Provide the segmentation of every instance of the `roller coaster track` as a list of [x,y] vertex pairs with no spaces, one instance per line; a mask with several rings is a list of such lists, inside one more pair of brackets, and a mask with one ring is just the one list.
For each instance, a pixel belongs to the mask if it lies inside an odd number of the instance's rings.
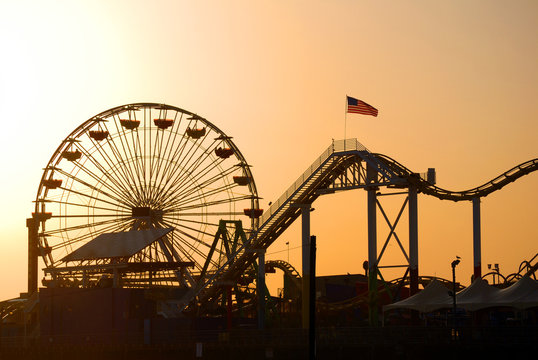
[[[500,175],[488,182],[480,186],[468,190],[460,191],[454,191],[446,190],[431,184],[424,179],[420,179],[419,185],[419,189],[425,194],[433,196],[443,200],[450,200],[454,201],[471,200],[478,197],[484,197],[495,191],[499,190],[505,186],[513,182],[521,177],[534,171],[538,170],[538,158],[528,161],[516,166]],[[379,154],[374,154],[378,159],[386,164],[394,173],[404,177],[412,176],[413,172],[393,159],[385,155]]]
[[[329,302],[319,299],[317,301],[318,307],[331,311],[336,311],[349,308],[368,303],[368,292],[366,292],[345,300],[334,302]],[[271,260],[266,262],[266,267],[278,268],[288,277],[299,292],[302,290],[302,278],[298,271],[290,264],[282,260]],[[394,279],[380,286],[378,294],[383,294],[385,293],[390,294],[402,287],[402,286],[409,285],[409,277],[400,278]],[[428,276],[420,276],[418,280],[424,289],[429,283],[435,280],[446,286],[448,288],[452,288],[452,281],[441,278]],[[248,278],[254,279],[256,274],[253,271]],[[459,283],[458,285],[458,291],[464,288]],[[250,296],[255,296],[255,293],[251,292]]]
[[[330,311],[337,311],[354,307],[363,304],[368,304],[369,299],[368,291],[351,298],[337,302],[327,302],[318,300],[317,303],[318,307]],[[391,297],[394,290],[396,293],[401,286],[409,285],[409,276],[404,278],[397,278],[379,287],[378,291],[378,295],[386,293]],[[420,276],[418,280],[421,285],[425,288],[430,283],[434,280],[438,281],[449,289],[452,287],[452,281],[441,278],[426,276]],[[464,288],[458,284],[458,291]]]
[[537,280],[536,273],[538,269],[538,252],[529,260],[525,260],[521,262],[519,266],[518,271],[505,276],[496,270],[487,273],[482,276],[483,280],[489,276],[496,277],[500,280],[502,277],[504,286],[508,286],[520,279],[524,276],[528,276]]
[[301,276],[297,270],[293,266],[287,262],[282,260],[271,260],[266,262],[267,265],[277,268],[283,271],[288,277],[297,289],[301,289],[302,280]]
[[[293,266],[287,262],[282,260],[270,260],[265,262],[266,269],[270,268],[274,269],[277,268],[281,270],[291,281],[294,286],[300,291],[302,282],[301,276],[297,270]],[[247,298],[255,296],[255,289],[251,287],[256,277],[256,273],[257,269],[251,266],[247,271],[242,289],[243,293],[243,297]]]
[[[213,272],[213,275],[191,292],[186,302],[197,296],[199,300],[208,301],[218,295],[219,287],[214,285],[220,282],[228,282],[238,278],[256,261],[258,252],[266,249],[301,215],[301,206],[308,206],[321,195],[338,191],[362,188],[380,187],[405,188],[416,185],[417,191],[444,200],[462,201],[486,196],[525,175],[538,170],[538,158],[523,163],[509,170],[481,186],[466,191],[450,191],[435,186],[393,159],[385,155],[372,153],[355,139],[346,139],[333,142],[280,197],[262,214],[259,228],[252,233],[248,241],[237,251],[235,256]],[[374,168],[378,175],[376,181],[367,180],[366,167]]]

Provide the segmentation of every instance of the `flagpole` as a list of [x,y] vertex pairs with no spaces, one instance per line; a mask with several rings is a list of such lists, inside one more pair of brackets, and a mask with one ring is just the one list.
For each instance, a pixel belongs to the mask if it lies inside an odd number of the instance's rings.
[[345,107],[345,118],[344,135],[344,152],[346,149],[346,141],[347,123],[347,96],[346,94]]

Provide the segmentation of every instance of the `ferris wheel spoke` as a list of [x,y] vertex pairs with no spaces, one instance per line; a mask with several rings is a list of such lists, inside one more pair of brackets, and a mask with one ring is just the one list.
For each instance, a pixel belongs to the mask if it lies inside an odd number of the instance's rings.
[[[141,184],[141,190],[144,202],[146,200],[148,195],[147,194],[148,183],[146,178],[145,169],[145,150],[140,140],[140,135],[138,131],[136,131],[136,144],[138,144],[138,152],[139,156],[136,157],[137,163],[140,169],[140,173],[141,173],[139,181]],[[134,140],[135,132],[131,132]]]
[[[148,112],[149,114],[151,110],[145,108],[143,112],[143,119],[144,123],[143,128],[143,145],[141,145],[143,158],[142,159],[143,168],[144,190],[145,198],[147,199],[151,197],[151,186],[150,188],[151,180],[150,174],[151,158],[151,153],[148,153],[148,143],[151,148],[151,133],[148,133]],[[149,161],[147,160],[149,156]],[[151,117],[150,113],[149,117]]]
[[[152,145],[151,143],[150,146],[150,179],[154,180],[154,174],[156,177],[156,161],[157,161],[156,157],[158,156],[157,151],[157,149],[161,141],[160,137],[160,133],[158,129],[159,128],[155,129],[155,138]],[[152,129],[151,118],[152,118],[151,114],[151,110],[150,109],[149,129],[150,139],[154,138],[151,135],[153,131]]]
[[[157,134],[160,134],[160,139],[158,149],[156,149],[156,156],[153,156],[157,162],[155,165],[155,174],[161,174],[161,169],[163,164],[166,160],[165,154],[168,147],[170,141],[171,133],[166,130],[162,129],[161,130],[157,129]],[[162,176],[158,176],[158,183],[156,180],[156,188],[159,188],[162,181]],[[163,147],[163,142],[164,143],[164,150]]]
[[[180,134],[179,128],[181,125],[183,119],[184,113],[181,113],[178,121],[177,118],[178,114],[176,111],[174,118],[174,123],[173,127],[176,128],[170,147],[167,146],[168,152],[165,156],[166,159],[176,159],[181,158],[180,155],[182,151],[188,143],[188,138],[183,135],[182,133]],[[162,170],[162,174],[161,181],[165,178],[168,172],[174,161],[169,161],[164,164],[165,165]],[[168,140],[172,139],[170,135]],[[179,134],[179,142],[177,140]],[[177,145],[174,147],[173,145]]]
[[223,199],[194,204],[187,206],[183,206],[179,207],[176,205],[171,204],[170,208],[162,209],[167,213],[179,213],[183,211],[203,208],[209,208],[213,206],[225,204],[229,204],[240,201],[249,199],[251,195],[245,195],[243,196]]
[[[176,143],[177,137],[179,135],[179,140],[174,150],[171,145],[166,158],[171,159],[179,159],[183,160],[187,158],[187,156],[182,156],[185,149],[189,143],[189,139],[178,131],[174,131],[174,136],[172,140],[172,144]],[[162,171],[161,183],[158,185],[162,185],[162,180],[165,180],[165,183],[169,181],[170,177],[169,175],[174,168],[174,164],[181,164],[182,161],[178,162],[174,161],[168,161]],[[195,149],[195,143],[191,141],[191,146],[189,150],[186,154],[188,155],[190,150]],[[178,128],[183,118],[183,112],[179,121]],[[189,125],[191,121],[190,120]]]
[[243,215],[245,214],[242,212],[225,211],[217,212],[187,212],[171,211],[166,213],[167,214],[173,215],[177,215],[181,217],[190,216],[194,216],[198,217],[203,216],[229,216],[236,215],[234,216]]
[[[123,223],[113,222],[111,223],[104,224],[101,226],[99,226],[98,230],[93,231],[84,233],[81,235],[75,236],[71,236],[69,240],[63,243],[52,246],[53,250],[66,245],[70,245],[76,242],[93,238],[100,234],[116,229],[121,228],[122,224]],[[60,233],[66,235],[69,231],[65,231]]]
[[[180,237],[174,234],[173,236],[172,234],[172,242],[171,240],[172,246],[174,246],[180,254],[181,253],[180,257],[185,260],[182,261],[190,261],[194,264],[194,268],[201,269],[201,267],[196,260],[189,252],[187,249],[182,246],[181,247],[181,242]],[[187,275],[192,281],[192,271],[185,269],[188,275]],[[161,252],[163,251],[159,249],[159,251],[162,256],[163,260],[165,260],[165,255]],[[205,256],[202,254],[201,252],[201,256]]]
[[[191,199],[188,197],[196,193],[200,194],[200,189],[206,189],[218,181],[226,177],[224,174],[227,174],[225,170],[224,173],[216,175],[211,178],[206,179],[204,182],[200,183],[193,181],[196,186],[191,186],[191,187],[180,192],[176,192],[168,195],[168,199],[172,199],[176,201],[181,201],[187,199]],[[227,191],[238,186],[235,183],[225,184],[213,189],[213,190],[202,193],[197,199],[211,195],[216,191]]]
[[[52,251],[58,253],[62,253],[63,257],[55,259],[55,264],[61,263],[64,257],[71,253],[75,248],[80,246],[86,243],[94,238],[98,236],[98,234],[92,233],[85,233],[85,234],[69,238],[69,239],[59,242],[52,247]],[[116,228],[112,226],[102,230],[102,233],[112,231]]]
[[[198,190],[222,179],[224,182],[228,176],[235,171],[234,165],[224,170],[216,171],[220,166],[223,160],[211,162],[201,169],[188,169],[190,170],[189,174],[184,175],[180,178],[176,179],[164,197],[174,197],[180,193],[186,196],[190,193],[200,191]],[[214,175],[210,175],[213,171]],[[190,174],[196,174],[194,175],[189,175]]]
[[[182,222],[186,222],[190,223],[195,224],[206,226],[214,226],[218,228],[218,224],[213,222],[202,221],[185,218],[182,217],[181,220]],[[165,215],[163,215],[163,218],[167,219],[168,218],[165,213]],[[226,214],[230,214],[228,213],[223,213]],[[196,215],[199,216],[200,216],[200,214]],[[207,214],[210,215],[214,215],[212,214]]]
[[[206,254],[193,245],[190,241],[187,240],[179,234],[174,234],[175,241],[173,242],[174,244],[186,259],[188,259],[193,262],[198,270],[201,270],[202,267],[196,259],[197,257],[201,259],[205,259]],[[193,256],[195,253],[196,257]]]
[[[59,187],[59,189],[61,189],[65,191],[66,192],[75,194],[84,197],[88,198],[88,201],[93,200],[97,202],[104,203],[111,205],[117,208],[121,208],[123,209],[130,210],[133,208],[128,206],[123,203],[118,202],[114,203],[110,201],[83,193],[75,190],[63,187]],[[47,202],[54,202],[50,199],[47,199]],[[54,201],[55,202],[61,203],[61,200],[57,201]]]
[[[117,141],[114,141],[114,137],[107,141],[111,154],[114,158],[114,163],[118,165],[113,167],[119,171],[121,171],[125,179],[126,186],[128,187],[128,192],[138,200],[140,196],[139,190],[137,186],[136,177],[133,172],[132,165],[128,160],[130,160],[122,140],[127,138],[127,132],[122,126],[118,124],[121,120],[118,114],[114,114],[112,117],[115,129],[118,135],[116,138],[119,139],[120,146],[118,146]],[[132,117],[129,114],[129,119]],[[128,130],[131,131],[138,131],[136,130]]]
[[[166,180],[164,184],[165,185],[161,185],[163,190],[159,194],[155,195],[156,200],[158,203],[163,196],[164,196],[167,191],[168,184],[170,180],[170,176],[165,175],[168,173],[164,172],[162,177],[165,178],[166,176]],[[178,158],[182,158],[183,151],[184,151],[186,147],[188,142],[186,140],[185,142],[181,144],[178,148],[179,152],[177,150],[176,152],[171,158],[173,159]],[[170,165],[169,169],[173,169],[172,165],[172,161],[170,161]],[[166,170],[167,172],[172,171],[170,170]],[[176,163],[176,167],[178,166]],[[154,195],[152,192],[152,196]]]
[[[162,174],[159,178],[159,182],[156,184],[156,188],[159,189],[164,187],[163,182],[168,180],[165,180],[168,169],[173,162],[167,159],[175,159],[172,154],[173,146],[176,142],[179,133],[178,131],[168,132],[165,149],[163,151],[159,151],[159,157],[161,160],[158,164],[156,172]],[[175,125],[177,119],[177,111],[173,119]],[[183,139],[183,135],[180,135],[180,139],[179,144],[180,145]],[[181,123],[183,113],[180,118],[179,123]],[[177,124],[172,127],[177,127],[181,124]],[[164,129],[162,132],[164,137]]]
[[[120,171],[110,171],[107,169],[92,155],[87,152],[86,154],[87,158],[91,161],[94,166],[96,166],[109,181],[113,182],[116,187],[125,191],[129,190],[123,185],[128,182],[124,176],[123,183],[120,178],[116,178],[115,175],[125,175]],[[110,169],[115,167],[112,164],[112,160],[106,153],[102,148],[102,144],[97,144],[94,140],[94,145],[97,152],[104,161],[109,168]]]
[[[172,220],[173,223],[176,224],[177,228],[181,228],[192,231],[193,232],[203,234],[208,236],[209,237],[214,237],[215,235],[215,233],[211,233],[204,230],[194,228],[183,224],[183,221],[174,221]],[[211,224],[213,225],[217,228],[218,228],[218,224]]]
[[[117,126],[120,120],[118,113],[114,117],[114,123],[118,132],[124,136],[118,136],[119,141],[121,148],[116,145],[116,142],[112,141],[109,142],[109,146],[111,144],[111,149],[119,164],[123,164],[122,169],[124,169],[126,175],[129,180],[127,182],[132,192],[138,196],[138,199],[140,199],[141,195],[139,191],[140,186],[136,186],[138,177],[134,173],[136,170],[133,171],[132,164],[128,160],[133,158],[133,155],[127,141],[127,133],[125,129],[121,125]],[[136,112],[133,111],[134,120],[136,120]],[[129,130],[132,131],[138,131],[136,130]]]
[[[187,161],[184,166],[182,163],[175,167],[168,177],[168,181],[171,185],[168,187],[167,192],[171,191],[175,192],[177,188],[181,188],[184,184],[189,182],[194,174],[198,171],[198,167],[202,165],[207,159],[211,167],[211,163],[214,168],[218,167],[223,160],[224,159],[219,159],[219,161],[212,161],[210,157],[211,153],[210,148],[215,144],[215,140],[197,159],[190,164]],[[194,152],[189,159],[193,158]]]
[[[94,179],[112,192],[115,196],[91,184],[60,169],[56,169],[56,171],[70,179],[79,183],[94,191],[103,195],[121,204],[134,206],[134,204],[120,192],[118,190],[111,187],[105,182],[101,183],[100,179]],[[79,194],[80,192],[76,191],[72,189],[66,189],[70,192]]]
[[[68,205],[71,206],[85,207],[86,209],[88,206],[88,204],[75,203],[66,201],[47,199],[48,204],[49,203],[55,203],[66,206]],[[100,210],[111,211],[116,213],[117,212],[117,208],[109,208],[101,207],[93,205],[91,209]],[[123,208],[125,209],[130,211],[130,208]],[[127,215],[129,212],[124,213]]]
[[85,229],[89,227],[95,227],[113,223],[115,223],[119,221],[123,221],[124,220],[113,219],[111,220],[106,220],[98,222],[84,224],[69,226],[71,227],[66,227],[57,229],[44,231],[39,234],[41,236],[50,236],[61,233],[66,233],[70,231],[73,231]]
[[[62,219],[69,218],[97,218],[114,217],[118,217],[118,215],[116,214],[78,214],[74,215],[53,215],[50,217],[55,218],[64,218]],[[131,218],[131,215],[125,215],[122,217],[126,218]]]
[[[138,131],[131,131],[131,140],[133,148],[131,153],[131,148],[129,145],[127,147],[131,154],[132,164],[134,168],[134,172],[136,173],[135,180],[138,180],[138,187],[135,181],[135,186],[139,191],[141,197],[142,197],[141,201],[146,199],[145,187],[144,169],[139,161],[141,157],[140,148],[140,143],[137,151],[137,143],[139,139]],[[136,132],[136,137],[134,136]],[[128,144],[128,141],[125,142]]]
[[212,176],[201,181],[203,177],[220,165],[217,163],[210,168],[206,167],[203,173],[194,176],[185,175],[176,181],[172,185],[167,191],[163,192],[162,198],[167,199],[172,198],[177,199],[181,194],[181,197],[185,197],[195,192],[198,192],[208,186],[222,179],[224,179],[230,174],[226,169],[221,172],[218,172]]
[[[229,204],[240,201],[244,200],[251,199],[252,195],[241,195],[233,197],[214,200],[212,201],[205,201],[204,194],[200,194],[197,198],[192,198],[187,200],[171,202],[162,210],[166,212],[173,211],[182,211],[191,209],[204,208],[210,208],[208,207],[224,204]],[[192,203],[198,201],[197,203],[190,205],[186,205]]]
[[169,202],[177,207],[182,207],[188,204],[197,203],[207,203],[204,199],[213,197],[212,196],[231,189],[231,188],[235,187],[235,184],[227,184],[220,187],[210,190],[205,191],[204,193],[192,194],[193,196],[186,198],[185,197],[181,198],[176,198]]
[[186,153],[182,154],[180,162],[173,164],[176,166],[171,166],[167,179],[177,178],[177,174],[188,174],[193,172],[199,164],[207,160],[211,153],[211,149],[216,142],[214,139],[208,146],[204,147],[202,143],[193,141],[187,142],[190,146]]
[[[168,191],[170,181],[171,181],[172,177],[176,175],[179,170],[179,174],[186,174],[190,173],[190,169],[187,167],[192,158],[196,155],[196,151],[199,145],[191,142],[190,145],[185,153],[181,152],[181,161],[171,166],[171,169],[168,175],[166,173],[162,175],[167,179],[163,187],[164,191],[161,192],[161,196]],[[185,146],[186,148],[189,142],[185,142]]]
[[[209,244],[199,239],[191,234],[180,228],[181,226],[177,221],[171,220],[167,220],[169,221],[164,221],[162,222],[168,225],[173,225],[170,227],[174,227],[174,231],[179,233],[186,237],[187,237],[195,242],[208,248],[211,248],[211,244]],[[187,242],[192,247],[193,251],[195,247],[190,244]],[[195,251],[199,251],[201,250],[197,250]],[[177,226],[172,226],[175,225]]]
[[78,243],[84,243],[95,238],[100,234],[108,232],[113,232],[117,230],[122,227],[116,224],[113,224],[101,229],[97,232],[89,232],[83,235],[78,236],[70,238],[69,240],[52,247],[52,250],[57,250],[63,248],[68,255],[72,250],[74,245]]
[[[112,164],[125,164],[120,154],[120,151],[116,145],[112,137],[106,139],[106,143],[108,146],[114,157],[114,159],[107,153],[103,146],[98,147],[98,151],[108,165],[110,169],[116,169],[117,174],[123,178],[123,183],[129,185],[131,184],[130,180],[132,177],[129,172],[127,168],[115,166]],[[120,134],[127,135],[123,129],[119,129],[116,118],[112,117],[115,126],[115,130]],[[111,130],[105,122],[104,128],[105,127],[107,131],[111,132],[112,128]],[[121,187],[127,191],[129,190],[124,185],[118,187]],[[131,186],[131,191],[133,190]],[[121,184],[121,181],[118,182]]]

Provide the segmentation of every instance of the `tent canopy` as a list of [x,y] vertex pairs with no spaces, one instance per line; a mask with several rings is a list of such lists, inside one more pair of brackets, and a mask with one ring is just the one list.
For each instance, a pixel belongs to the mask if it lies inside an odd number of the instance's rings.
[[495,287],[488,285],[487,281],[481,279],[477,279],[466,288],[458,293],[456,299],[458,308],[464,308],[465,310],[474,311],[490,306],[490,304],[494,303],[498,295],[501,290]]
[[[509,287],[504,289],[499,289],[487,284],[486,280],[477,279],[469,286],[465,289],[457,293],[456,299],[457,307],[470,311],[474,311],[486,308],[497,307],[510,307],[520,309],[525,309],[538,306],[538,281],[532,279],[528,276],[525,276]],[[448,289],[439,282],[434,280],[423,290],[415,295],[403,300],[383,307],[383,311],[394,309],[409,309],[416,310],[420,312],[429,312],[445,308],[450,308],[453,304],[453,299],[448,293]]]
[[383,311],[394,309],[409,309],[424,312],[429,312],[444,308],[448,308],[452,306],[452,298],[449,294],[449,289],[437,280],[434,280],[429,284],[420,292],[406,299],[383,307]]

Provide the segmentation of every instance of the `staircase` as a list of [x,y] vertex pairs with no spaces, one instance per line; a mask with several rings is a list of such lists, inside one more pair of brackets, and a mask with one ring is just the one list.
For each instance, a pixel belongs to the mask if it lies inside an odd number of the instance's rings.
[[201,300],[206,300],[217,294],[218,286],[209,285],[237,278],[257,259],[257,252],[270,246],[299,216],[301,212],[299,205],[304,204],[311,204],[320,194],[317,190],[321,188],[326,188],[356,160],[358,154],[365,158],[369,158],[371,154],[366,148],[355,139],[347,139],[333,142],[303,173],[261,216],[259,229],[252,234],[245,246],[239,249],[234,260],[226,264],[215,272],[199,289],[196,293]]

